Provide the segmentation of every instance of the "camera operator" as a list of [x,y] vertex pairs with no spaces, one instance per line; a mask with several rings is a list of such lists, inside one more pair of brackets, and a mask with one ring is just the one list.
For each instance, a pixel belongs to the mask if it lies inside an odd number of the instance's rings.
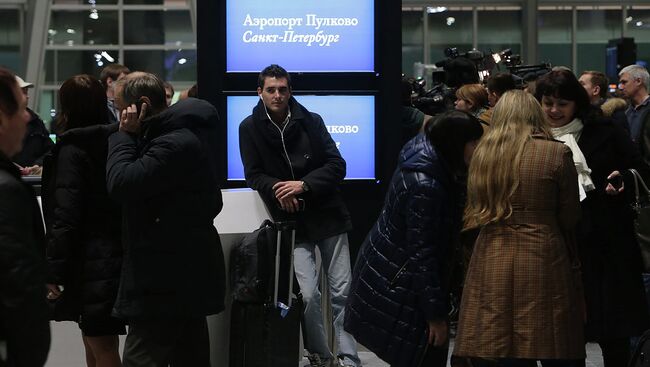
[[401,129],[402,145],[419,133],[423,128],[432,118],[432,116],[425,113],[414,107],[413,102],[413,95],[414,91],[412,78],[411,80],[402,78],[402,124]]
[[496,73],[489,78],[487,82],[487,89],[489,108],[483,114],[479,116],[479,119],[485,122],[489,125],[491,121],[492,110],[502,95],[509,90],[517,89],[516,82],[513,76],[509,73]]

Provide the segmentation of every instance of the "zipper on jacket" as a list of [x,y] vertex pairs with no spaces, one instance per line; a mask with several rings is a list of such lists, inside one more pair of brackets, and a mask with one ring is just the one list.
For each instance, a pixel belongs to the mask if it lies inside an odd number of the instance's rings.
[[287,151],[284,138],[284,131],[289,124],[291,116],[291,112],[289,109],[287,117],[283,126],[281,130],[270,116],[267,110],[265,104],[264,106],[265,111],[267,115],[267,116],[272,123],[278,130],[280,134],[283,150],[287,160],[291,173],[292,180],[295,180],[295,176],[290,158]]
[[389,284],[389,288],[394,288],[396,282],[399,277],[400,279],[400,277],[405,270],[407,265],[408,265],[409,261],[407,260],[400,268],[393,278],[391,280]]

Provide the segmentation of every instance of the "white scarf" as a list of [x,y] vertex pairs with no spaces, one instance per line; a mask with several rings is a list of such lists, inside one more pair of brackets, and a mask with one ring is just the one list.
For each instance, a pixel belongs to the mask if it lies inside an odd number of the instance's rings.
[[569,123],[561,127],[551,128],[551,131],[555,139],[560,140],[571,149],[574,162],[578,175],[578,182],[580,198],[580,202],[586,198],[586,192],[596,189],[590,176],[591,170],[588,166],[585,158],[577,143],[581,135],[584,125],[579,118],[575,118]]

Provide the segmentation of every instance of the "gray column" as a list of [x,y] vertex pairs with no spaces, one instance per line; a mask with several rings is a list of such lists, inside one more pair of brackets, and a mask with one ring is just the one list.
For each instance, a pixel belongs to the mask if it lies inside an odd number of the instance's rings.
[[473,7],[472,12],[472,48],[477,49],[478,47],[478,11],[476,7]]
[[431,64],[431,59],[430,61],[431,56],[430,47],[431,47],[429,33],[429,23],[428,12],[426,7],[424,7],[422,12],[423,42],[423,64]]
[[30,108],[34,109],[38,104],[40,85],[44,82],[42,73],[45,54],[46,33],[49,26],[49,16],[50,0],[30,0],[28,3],[25,41],[26,49],[26,65],[24,79],[34,83],[35,87],[33,90],[34,95],[30,96]]
[[577,13],[577,8],[574,6],[572,9],[572,31],[571,35],[572,49],[572,70],[577,73],[577,61],[578,57],[577,44],[577,24],[578,20]]
[[538,57],[538,32],[537,28],[538,10],[538,0],[526,0],[522,5],[522,40],[523,44],[522,55],[524,58],[524,63],[529,64],[535,64],[539,62]]

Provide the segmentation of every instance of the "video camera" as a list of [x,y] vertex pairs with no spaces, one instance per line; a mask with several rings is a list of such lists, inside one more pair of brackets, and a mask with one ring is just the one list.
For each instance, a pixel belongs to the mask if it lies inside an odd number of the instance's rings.
[[497,68],[499,70],[499,64],[503,63],[508,70],[509,73],[515,77],[517,88],[523,89],[526,83],[532,80],[536,80],[539,77],[551,71],[552,67],[549,63],[544,63],[533,65],[522,65],[521,55],[511,53],[511,49],[507,49],[497,53],[491,54]]
[[431,89],[426,90],[426,81],[422,78],[410,78],[406,79],[411,86],[412,92],[410,101],[411,105],[428,115],[433,116],[453,108],[453,103],[455,99],[455,89],[447,87],[444,83],[440,82],[440,76],[436,76],[434,71],[434,83]]
[[[436,63],[436,67],[443,67],[445,71],[449,70],[450,72],[447,76],[447,84],[451,87],[459,88],[462,85],[482,82],[488,78],[496,65],[493,58],[485,55],[484,53],[476,49],[473,49],[461,54],[456,47],[452,47],[444,49],[444,53],[447,58]],[[472,73],[476,74],[476,78],[469,75],[458,75],[462,73]],[[470,62],[474,66],[474,70],[471,70]]]
[[503,64],[508,71],[513,75],[518,88],[523,89],[528,81],[537,79],[551,70],[551,65],[547,63],[532,65],[522,65],[521,55],[514,54],[510,48],[496,53],[491,52],[486,53],[473,49],[462,53],[455,47],[451,47],[444,50],[446,58],[435,63],[436,67],[443,69],[432,71],[432,89],[426,89],[426,82],[423,78],[408,79],[412,86],[412,95],[411,102],[413,106],[430,115],[441,113],[454,107],[456,89],[466,84],[473,84],[485,82],[491,75],[493,71],[500,71],[499,65]]

